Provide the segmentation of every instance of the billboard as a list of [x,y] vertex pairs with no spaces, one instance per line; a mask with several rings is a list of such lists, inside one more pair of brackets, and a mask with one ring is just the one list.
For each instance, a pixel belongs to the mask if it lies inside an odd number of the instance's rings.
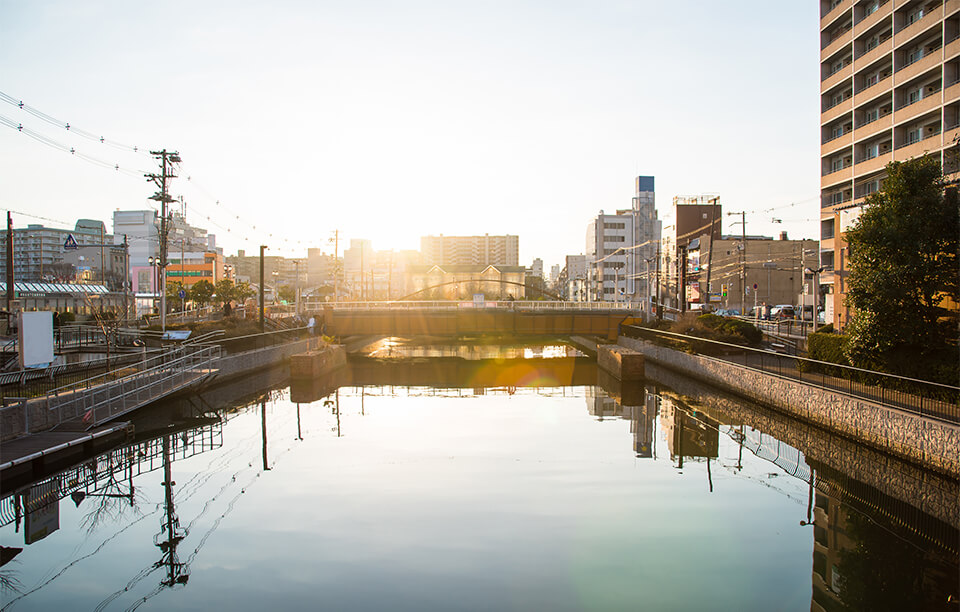
[[53,313],[49,311],[32,311],[28,312],[20,311],[18,318],[19,365],[21,369],[35,367],[45,367],[54,361]]

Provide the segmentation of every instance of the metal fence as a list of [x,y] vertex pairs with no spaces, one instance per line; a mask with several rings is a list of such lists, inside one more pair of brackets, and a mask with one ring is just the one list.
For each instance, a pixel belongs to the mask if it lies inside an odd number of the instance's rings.
[[600,311],[640,311],[640,302],[594,302],[505,300],[476,302],[465,300],[438,301],[382,301],[330,302],[310,302],[305,305],[308,309],[331,308],[335,310],[421,310],[482,309],[510,309],[520,311],[557,311],[585,310]]
[[98,425],[128,411],[183,388],[211,374],[212,363],[221,356],[220,346],[179,348],[142,363],[152,363],[150,367],[137,367],[136,371],[120,378],[113,378],[115,372],[94,377],[80,384],[51,390],[46,397],[47,405],[50,410],[57,410],[57,423],[78,419],[90,426]]
[[831,363],[781,353],[636,326],[626,325],[622,327],[622,335],[650,341],[666,346],[695,353],[705,357],[723,361],[837,392],[926,417],[952,423],[960,423],[960,388],[953,386]]

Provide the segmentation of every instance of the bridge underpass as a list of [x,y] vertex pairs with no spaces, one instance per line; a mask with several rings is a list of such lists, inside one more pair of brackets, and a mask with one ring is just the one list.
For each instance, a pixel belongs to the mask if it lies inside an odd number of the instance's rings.
[[504,302],[475,305],[470,302],[384,302],[380,303],[349,303],[323,306],[322,320],[317,322],[325,335],[343,338],[354,336],[410,337],[458,337],[488,335],[493,336],[599,336],[615,342],[620,324],[630,324],[638,321],[639,312],[631,304],[549,302]]

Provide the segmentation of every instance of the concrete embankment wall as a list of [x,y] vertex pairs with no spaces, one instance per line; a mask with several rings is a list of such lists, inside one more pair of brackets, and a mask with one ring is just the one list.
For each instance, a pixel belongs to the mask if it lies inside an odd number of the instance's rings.
[[761,404],[894,455],[940,471],[955,478],[960,476],[960,426],[933,420],[875,404],[871,402],[700,355],[692,355],[636,339],[621,337],[618,343],[644,354],[647,360],[716,386]]

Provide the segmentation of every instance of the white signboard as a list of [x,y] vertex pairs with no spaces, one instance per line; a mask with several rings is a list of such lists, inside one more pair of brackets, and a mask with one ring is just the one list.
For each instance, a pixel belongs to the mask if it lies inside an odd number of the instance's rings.
[[28,312],[20,311],[18,317],[19,363],[20,368],[45,367],[54,361],[53,315],[51,311],[34,311]]

